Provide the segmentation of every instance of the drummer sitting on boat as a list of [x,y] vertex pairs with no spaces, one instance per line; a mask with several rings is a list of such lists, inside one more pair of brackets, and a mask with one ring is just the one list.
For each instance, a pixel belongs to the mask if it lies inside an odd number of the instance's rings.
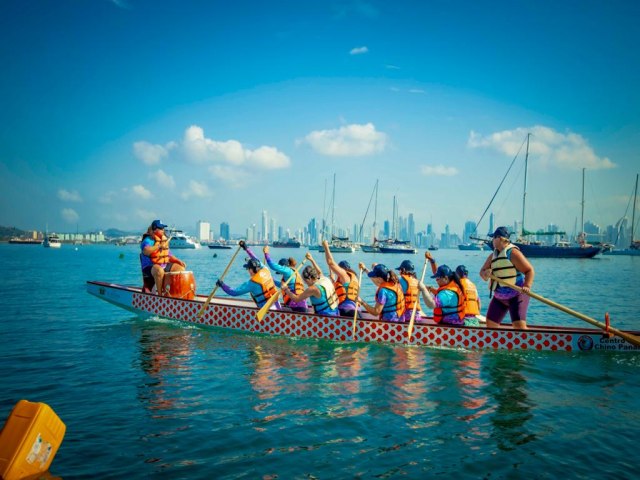
[[[249,275],[250,279],[234,289],[227,285],[220,279],[216,280],[216,285],[224,290],[229,295],[234,296],[238,296],[249,293],[258,307],[262,307],[277,291],[271,274],[268,268],[264,266],[251,250],[249,249],[244,241],[240,241],[239,245],[246,251],[249,256],[243,266]],[[276,309],[282,309],[278,300],[274,304]]]
[[141,242],[141,251],[140,258],[144,285],[143,290],[150,292],[155,284],[157,293],[163,296],[165,279],[165,272],[179,272],[185,270],[186,264],[170,253],[169,246],[169,239],[164,235],[164,229],[168,226],[156,218],[152,223],[145,234],[143,234]]

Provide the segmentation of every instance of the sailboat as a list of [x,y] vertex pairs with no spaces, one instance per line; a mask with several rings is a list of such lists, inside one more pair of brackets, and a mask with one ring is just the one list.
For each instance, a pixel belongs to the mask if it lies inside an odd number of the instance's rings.
[[[586,236],[584,232],[584,178],[585,170],[583,167],[582,182],[582,217],[581,219],[582,231],[579,236],[579,242],[577,245],[564,241],[560,241],[552,245],[547,245],[536,242],[529,242],[526,237],[539,234],[534,232],[530,232],[525,229],[525,216],[527,181],[528,158],[530,134],[528,132],[525,160],[524,187],[523,198],[522,221],[522,231],[519,239],[513,242],[522,252],[526,257],[533,258],[591,258],[601,252],[601,247],[590,245],[585,242]],[[564,232],[546,232],[542,235],[555,235],[564,234]]]
[[394,195],[393,206],[393,215],[392,238],[379,242],[379,252],[384,253],[416,254],[417,249],[411,245],[410,241],[397,240],[397,203],[396,198]]
[[[634,195],[631,228],[631,240],[629,248],[619,249],[612,249],[612,250],[603,252],[604,254],[611,255],[617,255],[640,256],[640,240],[634,240],[635,224],[635,215],[637,202],[638,184],[638,175],[637,173],[635,182]],[[618,223],[618,232],[623,224],[623,220],[627,217],[623,217]]]
[[[333,235],[334,227],[335,201],[335,186],[336,176],[334,172],[333,181],[332,207],[331,230],[331,239],[329,242],[329,250],[333,253],[355,253],[355,247],[353,243],[349,241],[349,237],[341,237]],[[324,252],[324,247],[322,244],[318,246],[318,251],[322,253]],[[324,227],[323,229],[323,235],[324,233]]]
[[361,244],[360,247],[362,252],[369,253],[375,253],[380,252],[378,242],[376,238],[377,226],[377,203],[378,183],[377,179],[368,206],[360,229],[360,236],[362,239],[362,236],[364,225],[371,202],[371,201],[375,193],[375,198],[374,219],[372,227],[372,243],[368,245]]

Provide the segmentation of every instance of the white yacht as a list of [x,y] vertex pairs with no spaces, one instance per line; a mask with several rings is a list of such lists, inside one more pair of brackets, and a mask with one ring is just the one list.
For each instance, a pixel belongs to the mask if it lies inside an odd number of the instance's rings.
[[171,230],[168,236],[170,237],[169,248],[172,249],[196,249],[201,248],[200,243],[195,239],[186,235],[183,231],[179,230]]
[[42,243],[45,248],[60,248],[61,246],[61,242],[59,237],[55,234],[51,234],[45,236],[43,243]]

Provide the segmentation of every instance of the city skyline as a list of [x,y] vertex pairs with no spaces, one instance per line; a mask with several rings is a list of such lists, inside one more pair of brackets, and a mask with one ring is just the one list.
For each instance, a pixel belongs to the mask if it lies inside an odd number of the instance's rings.
[[339,0],[316,2],[236,3],[140,0],[31,2],[8,0],[2,3],[0,95],[2,99],[0,139],[0,224],[26,229],[66,231],[116,228],[140,231],[156,217],[170,224],[192,227],[198,219],[226,220],[245,229],[254,224],[261,228],[260,211],[271,211],[278,224],[302,227],[312,218],[328,220],[327,205],[333,204],[334,223],[348,229],[361,224],[377,180],[377,223],[390,218],[395,198],[402,216],[414,215],[414,225],[443,231],[447,224],[459,232],[466,221],[478,221],[514,158],[518,158],[491,207],[499,224],[511,224],[521,218],[524,183],[524,140],[530,132],[527,184],[527,230],[536,230],[554,224],[571,233],[581,210],[581,170],[586,167],[585,218],[599,225],[615,225],[623,215],[638,169],[638,140],[640,136],[640,34],[634,22],[640,15],[640,3],[618,1],[569,4],[547,1],[519,4],[516,16],[511,1],[501,0],[487,4],[464,0],[455,4],[413,1]]

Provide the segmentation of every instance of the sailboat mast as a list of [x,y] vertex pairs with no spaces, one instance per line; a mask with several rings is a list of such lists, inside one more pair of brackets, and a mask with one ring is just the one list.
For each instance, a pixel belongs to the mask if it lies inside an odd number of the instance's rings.
[[[580,236],[581,236],[585,237],[584,220],[584,210],[585,204],[584,197],[585,175],[585,168],[583,168],[582,171],[582,187],[581,208],[581,227]],[[586,241],[586,237],[584,240]]]
[[373,230],[372,243],[376,242],[375,241],[375,237],[377,236],[377,219],[378,197],[378,179],[376,180],[375,189],[375,196],[374,215]]
[[521,236],[524,237],[525,229],[525,216],[526,206],[527,184],[528,162],[529,147],[530,133],[527,133],[527,140],[525,160],[524,183],[523,198],[522,209],[522,213]]
[[636,180],[634,194],[634,202],[632,215],[631,236],[631,243],[633,246],[634,238],[635,216],[638,187],[638,173],[636,176]]
[[332,204],[332,208],[331,227],[331,231],[332,239],[333,241],[334,229],[334,225],[335,205],[335,191],[336,175],[334,172],[333,181],[333,185]]

